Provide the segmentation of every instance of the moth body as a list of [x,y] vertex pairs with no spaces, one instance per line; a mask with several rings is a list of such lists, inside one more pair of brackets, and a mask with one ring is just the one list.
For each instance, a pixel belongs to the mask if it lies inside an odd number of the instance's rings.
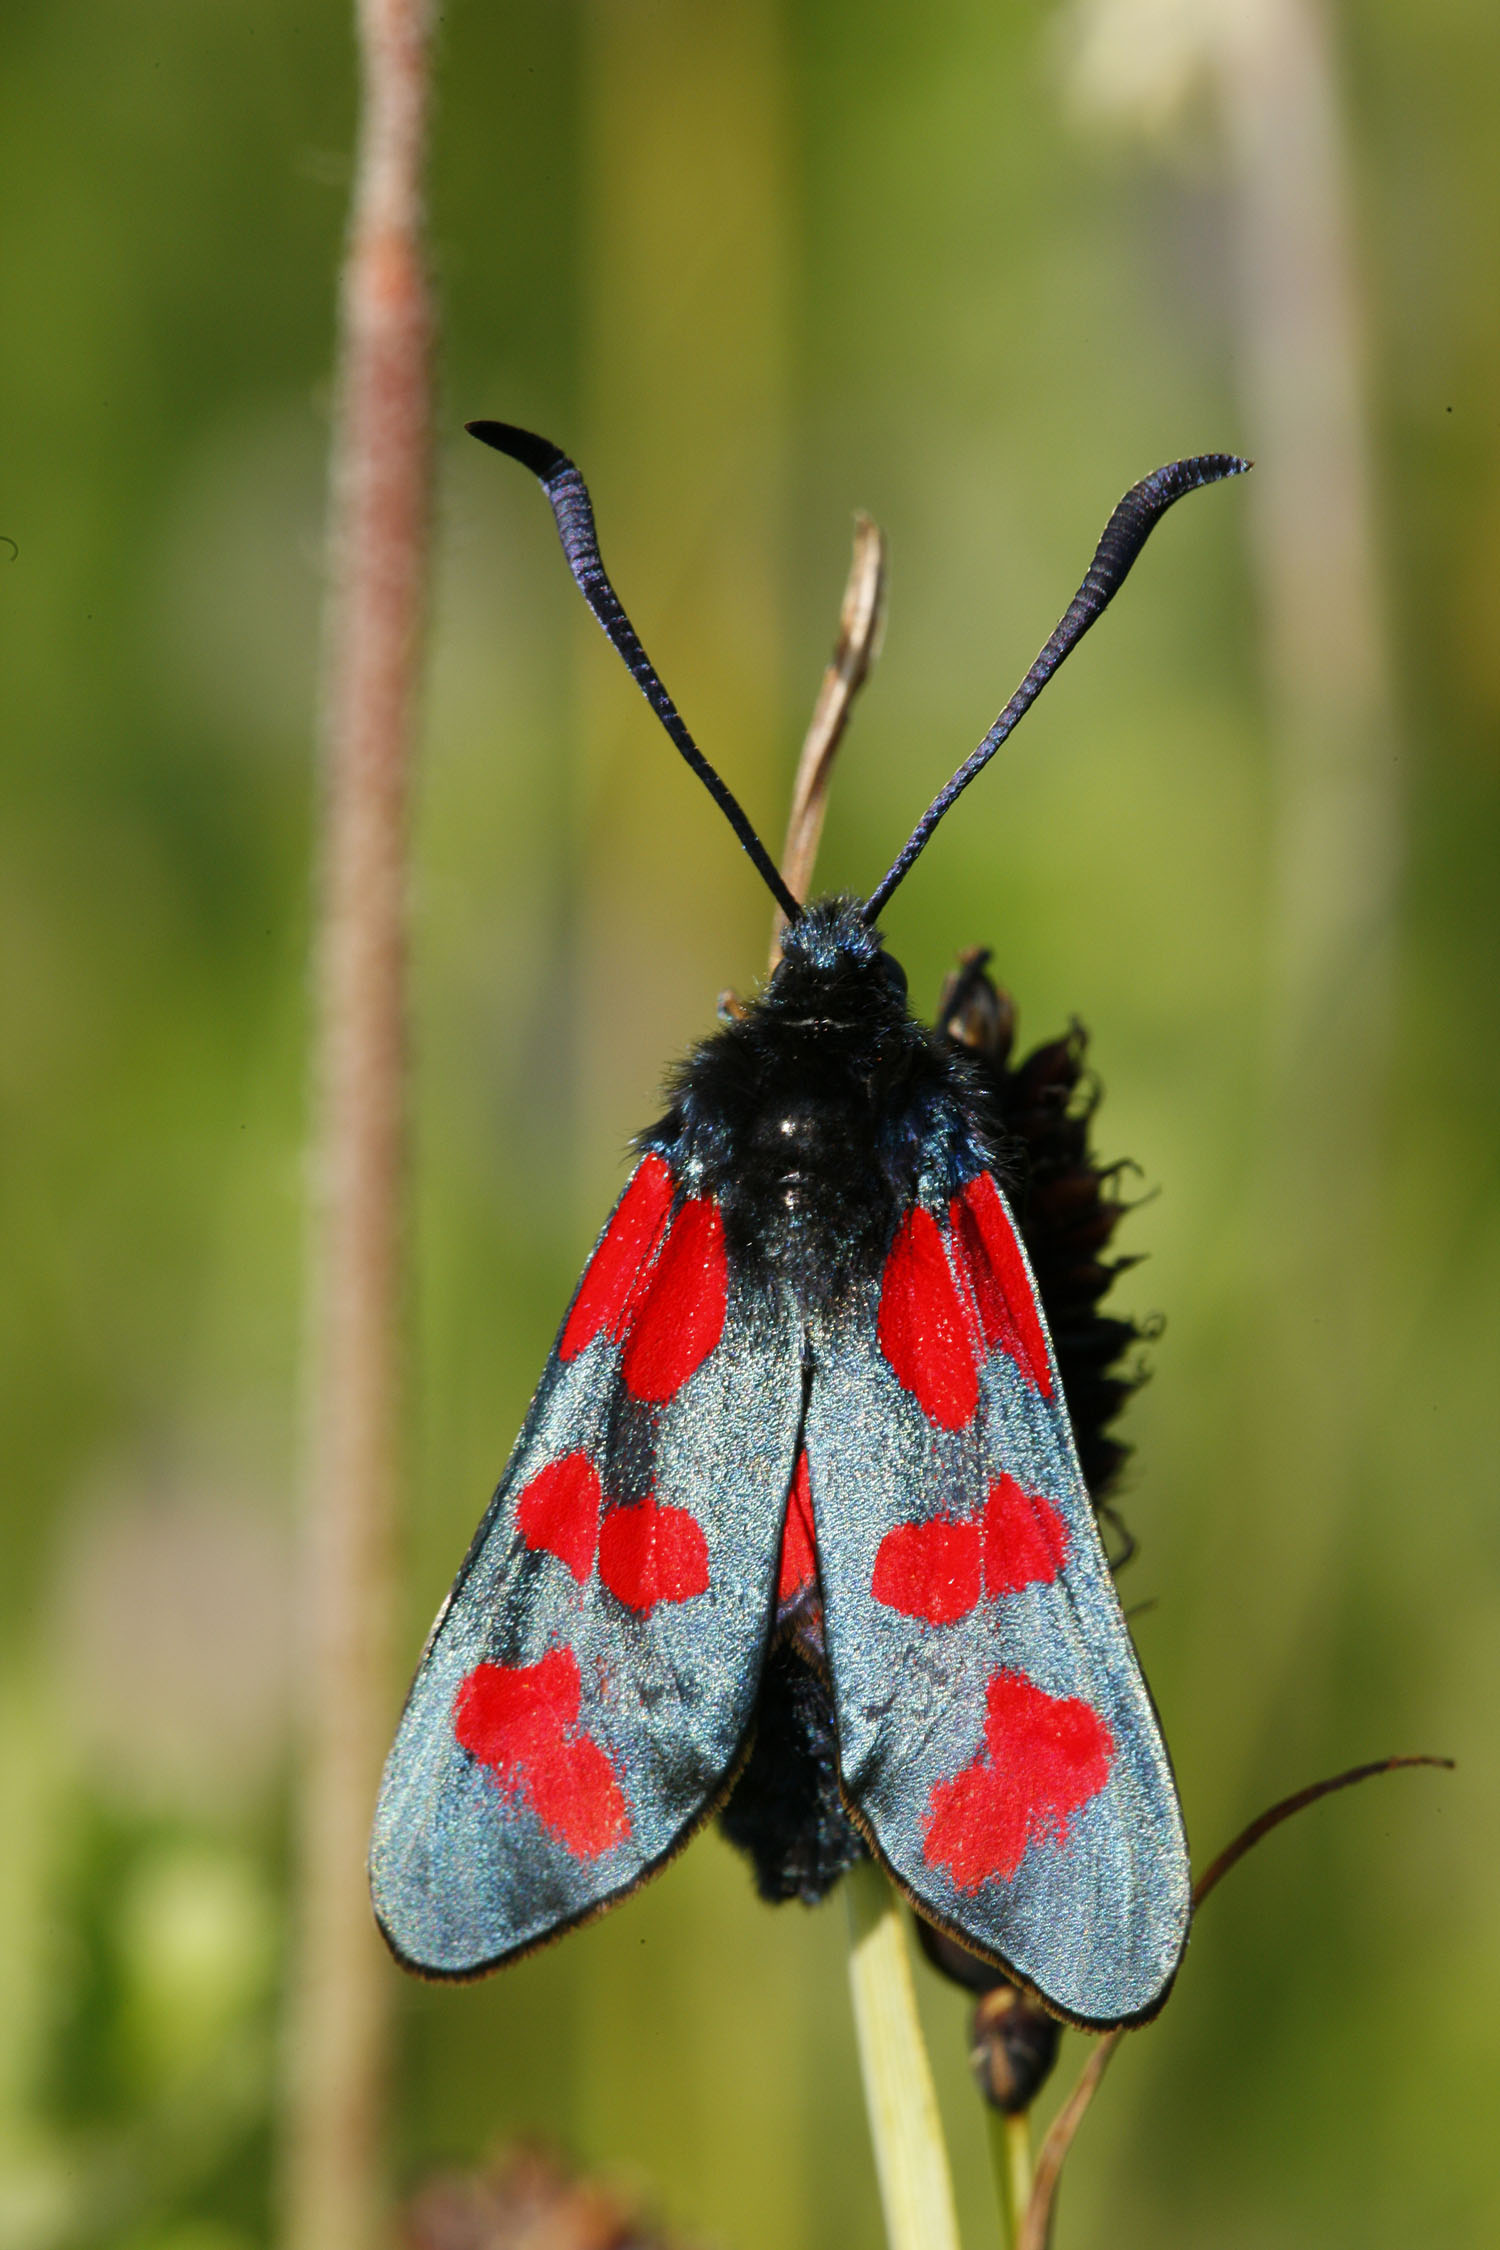
[[786,934],[782,961],[745,1013],[702,1043],[673,1077],[670,1110],[642,1145],[672,1151],[684,1178],[718,1200],[728,1244],[743,1277],[786,1286],[802,1308],[835,1306],[875,1270],[893,1235],[896,1216],[924,1191],[939,1198],[995,1159],[982,1096],[963,1056],[908,1011],[906,977],[852,898],[817,901]]

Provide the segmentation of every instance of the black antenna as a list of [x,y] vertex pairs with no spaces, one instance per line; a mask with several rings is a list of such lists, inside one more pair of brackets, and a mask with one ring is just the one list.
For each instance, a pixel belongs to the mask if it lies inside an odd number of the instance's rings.
[[586,484],[573,461],[548,440],[509,424],[480,420],[465,425],[471,435],[522,464],[537,476],[551,505],[568,565],[592,612],[630,670],[644,696],[688,765],[704,783],[787,918],[795,922],[803,913],[736,799],[696,744],[651,663],[605,571],[599,549],[591,501]]
[[1253,464],[1235,455],[1212,454],[1179,461],[1160,468],[1131,488],[1112,513],[1081,587],[1022,682],[988,733],[933,801],[864,908],[865,921],[872,923],[919,856],[942,817],[998,750],[1050,678],[1117,593],[1156,522],[1174,502],[1192,490],[1247,471]]

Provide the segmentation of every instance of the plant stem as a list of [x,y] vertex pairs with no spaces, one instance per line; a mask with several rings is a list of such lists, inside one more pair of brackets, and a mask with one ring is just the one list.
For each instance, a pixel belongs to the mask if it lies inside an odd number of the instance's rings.
[[1030,2111],[1009,2114],[989,2106],[987,2114],[993,2168],[1005,2243],[1015,2250],[1031,2196],[1033,2180],[1033,2160]]
[[929,2063],[919,2020],[906,1935],[899,1900],[884,1874],[870,1861],[852,1867],[844,1883],[851,1933],[850,1974],[857,2040],[889,2250],[960,2250],[949,2163]]
[[289,2030],[285,2221],[290,2250],[370,2250],[383,2234],[390,1970],[373,1927],[364,1878],[368,1827],[391,1711],[395,1525],[400,1477],[401,1319],[405,1153],[407,803],[428,567],[431,322],[422,254],[422,184],[428,90],[428,0],[358,0],[361,97],[359,160],[341,292],[338,401],[333,436],[322,755],[322,858],[317,940],[318,995],[309,1472],[307,1495],[297,1931]]
[[1063,2165],[1081,2121],[1114,2054],[1125,2034],[1121,2027],[1102,2036],[1094,2046],[1074,2086],[1045,2136],[1036,2166],[1033,2190],[1024,2209],[1015,2240],[1015,2250],[1045,2250],[1049,2241],[1053,2208]]
[[[825,671],[798,765],[781,868],[787,886],[800,901],[808,899],[822,828],[834,761],[856,696],[865,682],[877,656],[883,624],[885,553],[883,536],[871,517],[861,511],[856,512],[852,559],[841,608],[838,642]],[[784,918],[779,909],[774,917],[770,967],[773,972],[780,958]]]

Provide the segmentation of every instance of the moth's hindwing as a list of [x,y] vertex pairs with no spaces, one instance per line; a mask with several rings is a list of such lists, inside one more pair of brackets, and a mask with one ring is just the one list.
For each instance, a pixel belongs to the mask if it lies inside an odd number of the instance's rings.
[[803,1398],[800,1339],[786,1312],[737,1284],[713,1201],[681,1198],[668,1161],[653,1152],[639,1163],[586,1269],[507,1470],[425,1651],[385,1771],[372,1838],[371,1886],[378,1919],[397,1956],[428,1975],[470,1976],[579,1921],[631,1888],[671,1853],[718,1797],[749,1726],[772,1609],[778,1550]]
[[1099,1541],[1032,1279],[1004,1200],[990,1175],[981,1172],[944,1206],[907,1211],[879,1275],[855,1304],[814,1322],[806,1442],[845,1797],[899,1883],[930,1917],[1008,1968],[1066,2017],[1094,2026],[1144,2018],[1162,2003],[1183,1952],[1191,1909],[1186,1844],[1169,1763]]

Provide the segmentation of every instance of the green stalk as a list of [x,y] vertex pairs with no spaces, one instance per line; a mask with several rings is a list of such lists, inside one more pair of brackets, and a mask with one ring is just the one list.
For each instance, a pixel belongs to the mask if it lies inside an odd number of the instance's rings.
[[1001,2241],[1011,2250],[1021,2239],[1021,2222],[1025,2216],[1025,2207],[1032,2199],[1032,2112],[1018,2109],[1014,2118],[995,2108],[986,2108],[985,2121],[990,2128],[990,2163],[994,2172],[994,2193],[1001,2206]]
[[960,2250],[950,2169],[930,2068],[919,2020],[906,1934],[898,1898],[884,1875],[872,1862],[862,1862],[844,1878],[851,1933],[850,1976],[857,2040],[889,2250]]
[[1015,2249],[1031,2196],[1033,2180],[1033,2154],[1029,2111],[1008,2114],[987,2106],[987,2118],[992,2164],[1002,2223],[1002,2237],[1009,2250]]

